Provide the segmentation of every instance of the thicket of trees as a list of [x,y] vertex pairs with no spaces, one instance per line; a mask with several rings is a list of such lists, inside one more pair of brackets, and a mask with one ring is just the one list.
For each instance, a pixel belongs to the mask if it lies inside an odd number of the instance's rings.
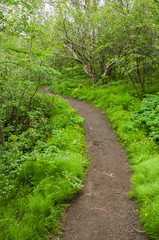
[[[31,0],[26,2],[21,0],[9,1],[3,0],[0,4],[0,52],[1,56],[0,63],[1,68],[0,75],[0,124],[1,144],[5,150],[5,137],[9,137],[9,132],[15,129],[21,129],[26,127],[27,123],[27,114],[31,109],[32,101],[36,93],[45,80],[49,80],[61,72],[66,71],[68,67],[72,67],[72,63],[81,65],[83,70],[88,77],[92,79],[93,84],[99,83],[103,84],[107,84],[109,80],[121,80],[132,81],[132,84],[139,83],[144,94],[146,84],[152,84],[157,81],[159,73],[158,67],[159,59],[158,48],[159,50],[159,1],[144,0],[140,1],[118,0],[114,1],[108,0],[92,0],[88,1],[62,0],[55,1],[51,0],[45,1],[38,1]],[[10,124],[3,132],[3,127]]]
[[26,1],[20,0],[9,1],[3,0],[0,3],[0,223],[0,239],[24,240],[25,239],[49,239],[49,232],[56,234],[59,229],[59,222],[61,218],[61,213],[66,206],[66,202],[82,187],[82,182],[84,175],[84,170],[87,165],[87,161],[85,155],[85,145],[82,126],[83,119],[77,116],[76,112],[68,106],[66,102],[58,97],[40,93],[38,91],[43,85],[49,84],[54,77],[61,74],[56,71],[55,57],[60,48],[60,43],[56,44],[53,38],[53,30],[47,18],[46,7],[44,2],[31,0]]
[[124,79],[130,79],[134,85],[137,81],[141,86],[143,93],[145,92],[145,84],[152,81],[158,77],[158,29],[159,5],[158,1],[151,1],[147,0],[141,1],[118,0],[114,1],[106,0],[104,1],[96,0],[90,1],[50,1],[50,4],[54,7],[50,11],[50,16],[46,19],[47,24],[51,24],[50,29],[53,29],[52,34],[54,40],[54,44],[61,43],[60,51],[58,51],[56,56],[63,57],[63,65],[65,55],[65,61],[74,60],[80,64],[85,72],[92,80],[94,84],[102,80],[103,84],[107,83],[111,77],[115,80]]
[[[15,129],[21,131],[28,127],[28,113],[32,108],[32,101],[43,79],[51,73],[52,75],[52,69],[49,68],[47,64],[48,60],[46,48],[43,39],[44,34],[41,27],[41,20],[42,22],[40,7],[41,7],[40,2],[32,1],[2,1],[0,4],[1,9],[0,36],[0,70],[0,120],[1,140],[4,150],[5,148],[5,142],[4,138],[8,137],[10,133],[15,131]],[[4,134],[3,126],[5,126],[5,132]]]
[[[92,79],[92,84],[106,84],[111,80],[117,81],[120,80],[130,81],[134,84],[139,83],[142,89],[143,95],[145,92],[145,85],[152,84],[157,81],[159,73],[158,67],[159,59],[158,48],[159,50],[159,1],[155,0],[145,0],[141,1],[135,0],[117,0],[113,1],[109,0],[83,0],[79,1],[73,0],[51,0],[45,1],[41,0],[37,1],[31,0],[27,1],[19,0],[10,1],[2,0],[0,4],[0,52],[1,56],[0,63],[1,68],[0,75],[0,122],[1,144],[5,150],[5,137],[8,137],[8,132],[23,125],[26,120],[26,115],[31,109],[32,101],[39,88],[44,81],[53,79],[54,75],[58,75],[76,64],[80,65],[87,76]],[[3,128],[9,123],[13,126],[5,128],[5,134]]]

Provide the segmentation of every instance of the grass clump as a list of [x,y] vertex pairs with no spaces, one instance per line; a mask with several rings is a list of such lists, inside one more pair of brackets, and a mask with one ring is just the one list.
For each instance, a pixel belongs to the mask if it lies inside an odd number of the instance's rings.
[[140,215],[145,229],[149,236],[153,239],[158,239],[159,233],[159,227],[158,229],[159,223],[159,163],[158,165],[159,159],[159,155],[155,156],[157,157],[151,157],[144,161],[139,164],[138,165],[132,177],[132,184],[133,182],[132,188],[129,194],[130,196],[135,198],[140,207]]
[[158,135],[159,127],[158,125],[159,121],[159,97],[154,88],[147,89],[148,94],[143,98],[140,89],[137,85],[136,88],[131,85],[122,84],[116,85],[111,84],[106,86],[87,86],[83,85],[75,88],[70,91],[63,88],[63,92],[60,92],[60,81],[55,87],[54,85],[50,88],[54,91],[56,90],[65,95],[89,102],[97,108],[101,109],[106,114],[117,133],[119,139],[129,155],[130,167],[132,171],[132,175],[131,179],[132,185],[129,196],[135,199],[140,209],[139,214],[145,230],[148,235],[153,239],[159,239],[159,171],[159,147],[158,143],[159,139]]
[[[62,227],[61,223],[63,210],[67,207],[70,199],[74,196],[77,191],[83,187],[84,173],[88,166],[88,162],[86,158],[86,147],[83,126],[83,119],[78,116],[74,109],[70,108],[67,102],[56,96],[51,96],[40,94],[34,101],[34,108],[33,115],[38,110],[40,119],[32,116],[28,129],[23,129],[22,137],[19,136],[20,130],[14,131],[14,134],[10,134],[8,138],[6,153],[2,157],[3,162],[1,162],[2,170],[0,174],[0,186],[1,196],[0,201],[1,205],[0,210],[0,239],[15,240],[48,239],[51,234],[57,235]],[[16,150],[10,151],[10,148],[15,148],[16,144]],[[47,108],[44,107],[47,101]]]

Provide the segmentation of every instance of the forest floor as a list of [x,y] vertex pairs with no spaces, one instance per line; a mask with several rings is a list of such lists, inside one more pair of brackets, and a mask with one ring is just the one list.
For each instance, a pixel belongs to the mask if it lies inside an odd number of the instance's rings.
[[138,210],[133,200],[128,199],[127,194],[130,188],[130,173],[128,160],[126,152],[123,149],[121,145],[117,140],[117,136],[113,132],[109,122],[106,118],[105,115],[88,104],[74,99],[66,98],[71,106],[77,111],[80,116],[85,118],[84,126],[86,137],[86,141],[88,148],[88,152],[90,155],[91,168],[88,172],[84,184],[84,188],[78,193],[76,197],[71,203],[69,208],[66,213],[65,220],[65,228],[63,240],[148,240],[148,239],[139,223]]

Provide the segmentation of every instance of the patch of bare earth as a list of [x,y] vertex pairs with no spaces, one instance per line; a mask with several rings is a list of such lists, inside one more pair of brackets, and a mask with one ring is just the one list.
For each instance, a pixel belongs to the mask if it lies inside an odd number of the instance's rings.
[[85,132],[86,132],[88,151],[91,155],[91,168],[87,174],[86,179],[84,184],[85,186],[78,194],[76,198],[72,201],[68,210],[66,213],[65,226],[65,231],[62,240],[147,240],[149,239],[143,231],[139,223],[139,216],[134,213],[137,208],[135,204],[132,200],[128,199],[127,194],[130,188],[130,172],[127,159],[127,155],[117,140],[117,136],[113,133],[110,125],[104,114],[94,108],[88,104],[77,100],[67,98],[70,105],[77,111],[79,115],[85,118],[84,125]]

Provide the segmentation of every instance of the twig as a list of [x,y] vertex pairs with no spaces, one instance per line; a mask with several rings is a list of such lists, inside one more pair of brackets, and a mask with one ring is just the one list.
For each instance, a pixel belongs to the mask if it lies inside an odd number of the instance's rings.
[[110,177],[114,177],[113,174],[109,174],[104,172],[102,173]]
[[141,233],[145,233],[145,231],[143,231],[136,229],[132,224],[132,228],[136,231]]
[[90,209],[94,210],[92,209],[98,210],[105,211],[103,212],[107,213],[106,209],[112,202],[112,201],[108,203],[104,208],[100,208],[96,207],[90,208]]
[[100,210],[105,212],[106,213],[108,212],[106,210],[102,208],[95,207],[93,208],[89,208],[92,210],[96,209],[94,210]]

